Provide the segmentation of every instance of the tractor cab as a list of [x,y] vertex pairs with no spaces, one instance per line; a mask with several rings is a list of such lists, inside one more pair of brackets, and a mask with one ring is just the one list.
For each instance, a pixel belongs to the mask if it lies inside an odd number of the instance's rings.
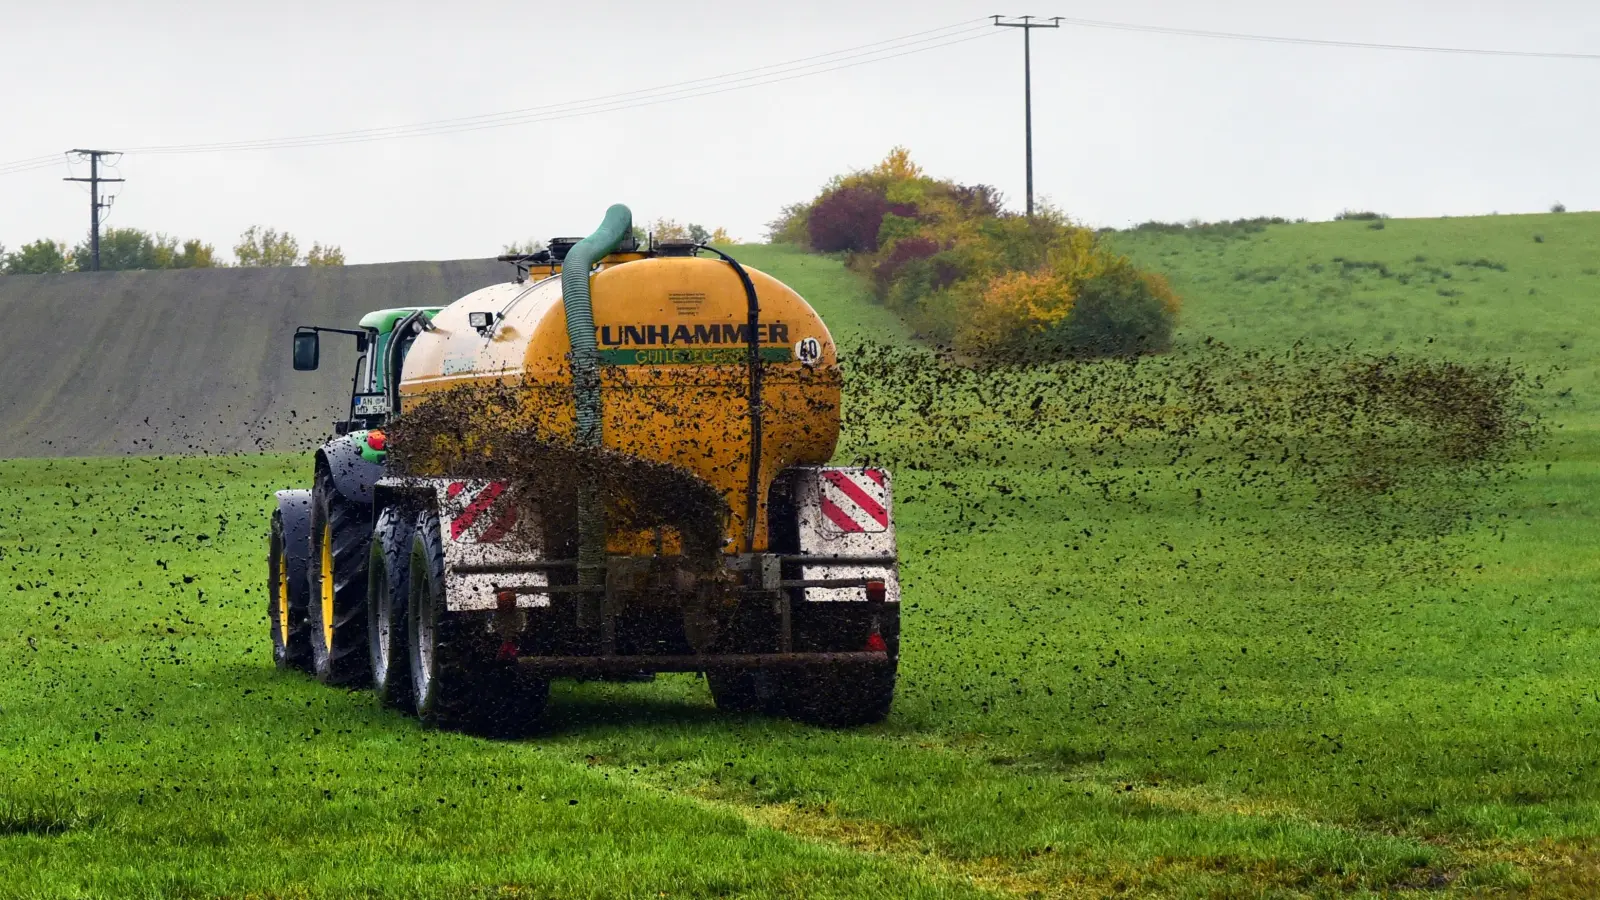
[[335,424],[335,433],[340,434],[380,427],[395,406],[401,364],[416,336],[439,311],[439,307],[409,307],[380,310],[368,313],[358,323],[358,330],[316,326],[299,326],[294,336],[293,368],[302,372],[319,368],[320,334],[324,332],[354,336],[357,351],[348,418]]

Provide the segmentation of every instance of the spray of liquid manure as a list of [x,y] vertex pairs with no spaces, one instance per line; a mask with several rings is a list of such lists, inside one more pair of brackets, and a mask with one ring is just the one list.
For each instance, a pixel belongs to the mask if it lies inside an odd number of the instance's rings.
[[[1042,365],[968,366],[923,350],[868,344],[846,353],[843,433],[837,460],[882,466],[912,476],[903,480],[901,503],[938,504],[969,529],[983,529],[1062,501],[1085,522],[1149,514],[1178,500],[1243,537],[1259,536],[1277,554],[1361,553],[1393,576],[1451,565],[1448,539],[1479,523],[1499,528],[1491,513],[1524,454],[1538,444],[1546,430],[1528,402],[1540,382],[1508,364],[1476,364],[1299,347],[1276,353],[1238,350],[1212,342],[1182,354]],[[529,408],[535,388],[498,384],[452,388],[410,409],[390,427],[391,465],[400,476],[438,474],[505,481],[541,531],[523,536],[556,553],[576,545],[576,487],[587,479],[600,486],[612,530],[668,529],[680,536],[686,563],[708,569],[716,567],[732,499],[684,468],[649,460],[623,448],[584,449],[510,411]],[[705,402],[746,402],[733,388],[706,388],[730,395],[702,398]],[[686,411],[678,440],[698,440]]]
[[1480,523],[1499,528],[1495,510],[1522,457],[1539,443],[1547,431],[1528,401],[1541,382],[1509,364],[1477,364],[1301,347],[1274,353],[1239,350],[1211,341],[1181,354],[1036,365],[966,366],[934,353],[880,345],[861,346],[841,360],[847,372],[843,456],[908,472],[925,472],[919,493],[902,498],[955,510],[957,524],[978,531],[1048,508],[1091,525],[1182,508],[1258,545],[1254,551],[1320,557],[1336,552],[1361,556],[1389,577],[1449,566],[1459,547],[1448,541]]

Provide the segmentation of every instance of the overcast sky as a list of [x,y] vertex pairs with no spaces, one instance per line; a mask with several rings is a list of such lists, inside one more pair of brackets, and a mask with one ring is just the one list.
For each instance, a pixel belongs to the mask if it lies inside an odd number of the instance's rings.
[[[1358,41],[1600,53],[1600,4],[1575,0],[1344,0],[1340,2],[1105,0],[1012,7],[946,0],[761,4],[450,2],[0,2],[0,165],[81,146],[114,149],[288,137],[479,115],[648,89],[803,58],[1000,14],[1061,15],[1178,27]],[[511,240],[590,232],[609,203],[627,202],[641,221],[667,215],[757,240],[782,205],[810,197],[832,174],[871,164],[902,143],[934,176],[997,185],[1017,208],[1024,197],[1021,32],[993,28],[975,40],[770,85],[610,112],[439,136],[270,151],[124,155],[110,223],[202,238],[226,252],[245,228],[257,223],[343,247],[350,263],[490,256]],[[1599,61],[1512,58],[1311,47],[1069,27],[1033,33],[1036,191],[1089,225],[1268,215],[1325,219],[1347,207],[1419,216],[1600,208]],[[64,163],[0,178],[0,242],[12,248],[42,235],[76,243],[87,231],[88,199]]]

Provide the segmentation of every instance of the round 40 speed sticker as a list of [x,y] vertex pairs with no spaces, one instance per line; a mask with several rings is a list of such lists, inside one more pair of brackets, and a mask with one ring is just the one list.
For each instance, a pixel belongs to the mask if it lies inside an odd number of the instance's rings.
[[795,355],[799,362],[809,367],[817,365],[822,356],[822,345],[816,337],[807,337],[800,340],[795,346]]

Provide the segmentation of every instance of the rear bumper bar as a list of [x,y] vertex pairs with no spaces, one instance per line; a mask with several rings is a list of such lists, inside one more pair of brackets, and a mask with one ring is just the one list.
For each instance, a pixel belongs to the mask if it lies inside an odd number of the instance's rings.
[[[760,570],[763,557],[785,563],[790,562],[814,565],[845,566],[850,565],[895,566],[898,558],[892,554],[846,555],[798,554],[739,554],[724,557],[729,568],[738,571]],[[576,570],[579,565],[577,559],[563,559],[487,564],[462,563],[453,567],[453,571],[462,574],[509,574],[569,569]]]
[[816,665],[853,664],[885,664],[889,662],[888,653],[880,651],[845,652],[684,655],[528,656],[517,659],[521,668],[546,675],[564,675],[651,672],[697,672],[709,669],[791,668]]

